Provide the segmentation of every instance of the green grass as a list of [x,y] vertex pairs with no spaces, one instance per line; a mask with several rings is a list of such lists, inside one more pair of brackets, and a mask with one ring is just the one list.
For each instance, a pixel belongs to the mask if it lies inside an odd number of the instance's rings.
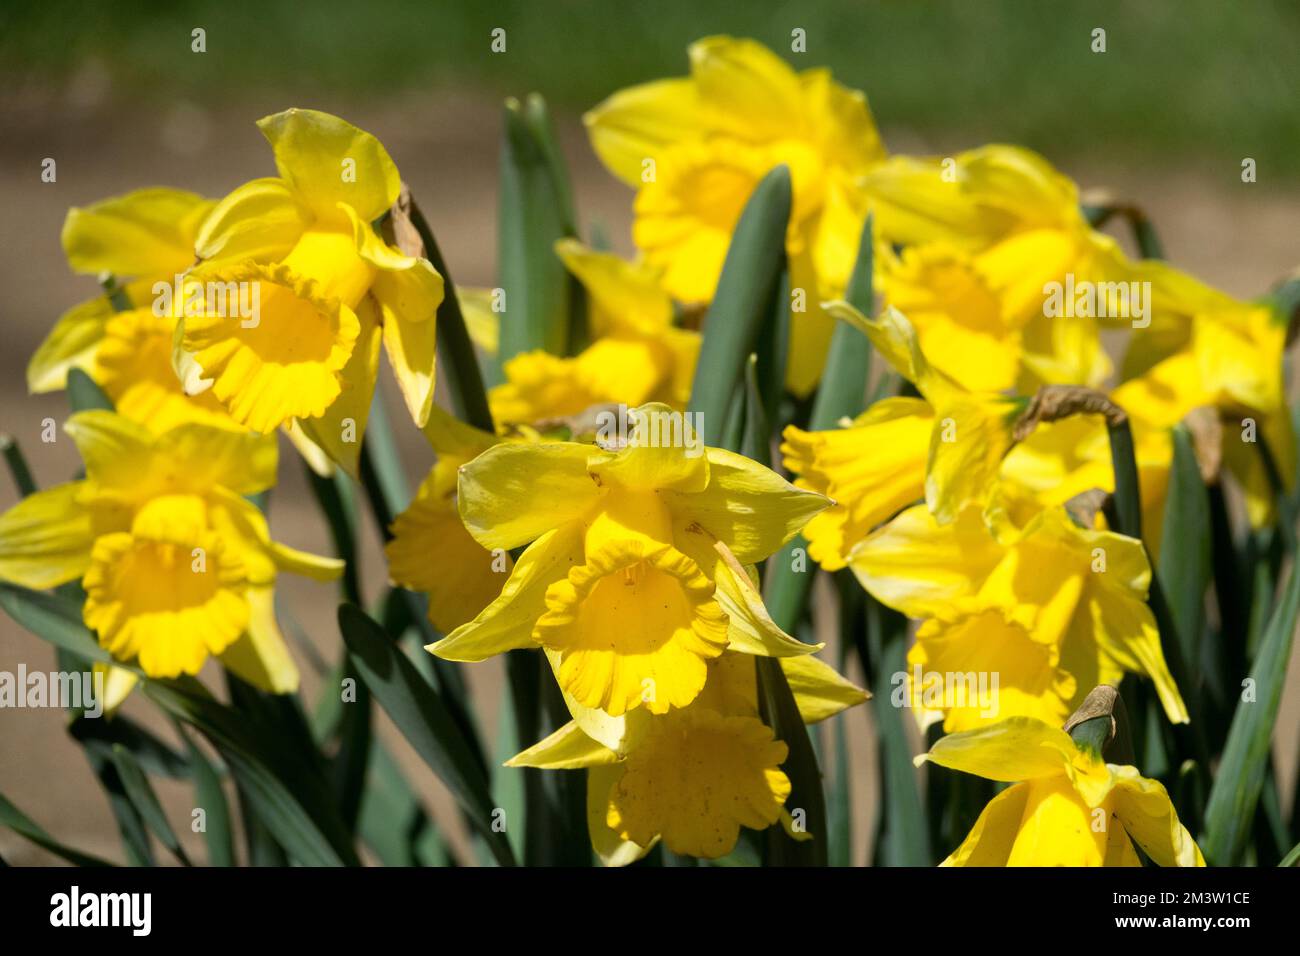
[[[790,57],[802,66],[829,65],[843,81],[866,90],[882,126],[917,129],[946,150],[993,140],[1022,142],[1058,158],[1083,153],[1134,163],[1175,159],[1204,163],[1235,178],[1243,156],[1257,159],[1261,176],[1300,176],[1300,123],[1295,122],[1295,96],[1300,87],[1300,3],[1259,0],[1147,0],[1141,4],[1098,0],[818,0],[710,3],[693,0],[642,2],[502,0],[483,3],[318,0],[310,5],[274,0],[245,5],[178,0],[169,4],[46,3],[0,12],[0,80],[7,87],[60,82],[93,57],[105,64],[123,96],[147,100],[184,95],[206,105],[249,91],[280,90],[299,101],[323,91],[375,95],[411,89],[480,87],[504,94],[538,90],[559,106],[581,110],[626,84],[686,72],[685,45],[713,31],[751,35],[788,54],[793,27],[807,31],[807,53]],[[507,29],[507,53],[489,52],[489,33],[495,26]],[[190,29],[207,29],[207,53],[190,52]],[[1107,53],[1090,52],[1091,30],[1107,29]]]

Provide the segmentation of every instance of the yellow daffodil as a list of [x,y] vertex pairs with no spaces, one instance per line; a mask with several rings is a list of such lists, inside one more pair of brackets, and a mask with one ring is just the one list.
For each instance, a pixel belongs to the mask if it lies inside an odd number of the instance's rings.
[[643,705],[656,714],[691,703],[704,685],[708,662],[729,649],[770,656],[802,655],[815,649],[786,635],[767,615],[748,566],[772,554],[829,501],[820,495],[795,488],[771,471],[735,453],[703,446],[682,414],[653,403],[629,412],[627,436],[605,435],[606,447],[554,441],[495,445],[461,468],[458,490],[459,512],[473,538],[486,549],[513,549],[526,545],[501,593],[480,615],[428,649],[450,660],[477,661],[513,648],[545,648],[563,691],[581,705],[616,716]]
[[1091,284],[1133,281],[1132,268],[1113,239],[1091,228],[1080,211],[1077,186],[1039,155],[1017,147],[991,145],[947,158],[894,157],[869,171],[863,181],[876,217],[880,282],[887,301],[908,314],[933,365],[974,391],[1016,388],[1028,393],[1044,383],[1100,385],[1112,370],[1100,343],[1099,328],[1106,318],[1102,307],[1075,310],[1070,302],[1054,312],[1049,288]]
[[457,509],[456,493],[458,469],[497,443],[496,437],[462,423],[435,405],[423,432],[439,457],[408,507],[392,522],[393,537],[385,547],[392,583],[429,594],[429,621],[444,634],[475,618],[499,594],[513,563],[504,549],[493,553],[473,539],[461,521]]
[[[660,839],[671,852],[715,859],[733,851],[741,826],[760,830],[780,821],[797,836],[820,836],[797,833],[786,805],[791,783],[780,767],[787,759],[787,748],[758,717],[754,657],[728,651],[708,662],[705,688],[688,706],[660,715],[641,709],[621,718],[592,721],[578,708],[579,717],[508,762],[506,766],[551,769],[588,769],[588,827],[594,849],[607,865],[626,865],[647,853]],[[804,722],[813,724],[869,697],[814,656],[784,657],[780,661]]]
[[195,245],[199,260],[188,279],[205,287],[244,283],[256,291],[259,315],[250,317],[211,307],[206,297],[184,316],[177,342],[177,368],[190,390],[208,387],[238,423],[263,434],[293,421],[337,463],[354,472],[375,382],[381,338],[413,419],[422,426],[431,408],[434,381],[435,313],[443,294],[442,279],[426,259],[407,256],[381,238],[373,224],[391,208],[401,188],[398,172],[384,147],[373,136],[327,113],[293,109],[261,119],[258,125],[272,147],[279,176],[253,180],[222,199],[203,226]]
[[966,502],[987,502],[1001,461],[1012,442],[1011,428],[1023,404],[998,394],[969,392],[926,361],[909,321],[894,309],[869,320],[846,303],[830,303],[829,312],[863,330],[894,369],[918,388],[922,398],[899,397],[880,400],[846,427],[813,433],[787,426],[782,447],[786,467],[799,476],[797,484],[833,498],[837,506],[814,518],[805,530],[811,556],[829,571],[843,568],[850,550],[879,524],[921,497],[942,522],[954,520]]
[[79,273],[109,274],[122,283],[113,297],[105,293],[66,312],[31,359],[27,373],[29,389],[36,394],[63,388],[69,368],[80,368],[105,390],[119,413],[159,433],[187,421],[234,428],[234,423],[211,395],[186,396],[172,370],[171,355],[176,313],[170,308],[157,308],[159,283],[169,288],[194,263],[194,241],[215,202],[185,191],[152,187],[68,211],[61,238],[69,264]]
[[633,406],[656,401],[681,409],[687,404],[700,344],[699,332],[674,326],[674,304],[660,282],[658,270],[645,263],[630,263],[612,254],[594,251],[568,239],[556,243],[556,251],[574,276],[584,285],[590,302],[589,329],[595,341],[577,356],[565,359],[539,350],[517,355],[502,366],[506,382],[491,389],[490,400],[494,419],[503,427],[573,416],[594,405],[617,403]]
[[1094,751],[1078,746],[1066,732],[1039,720],[1019,716],[982,728],[944,736],[917,763],[927,761],[959,771],[1012,784],[988,804],[961,845],[940,865],[947,866],[1141,866],[1135,846],[1159,866],[1205,866],[1195,841],[1181,823],[1164,787],[1157,781],[1142,777],[1135,767],[1105,763]]
[[1093,685],[1118,682],[1126,671],[1150,677],[1171,722],[1186,722],[1189,715],[1165,662],[1154,618],[1146,600],[1152,571],[1141,542],[1116,533],[1077,526],[1061,507],[1042,509],[1020,529],[1003,522],[1001,540],[990,531],[976,508],[967,508],[956,522],[941,526],[922,505],[906,511],[859,543],[850,556],[851,566],[863,586],[881,602],[925,623],[920,628],[908,662],[936,674],[962,674],[973,671],[999,675],[996,707],[985,701],[946,699],[930,709],[943,712],[947,731],[966,729],[1017,713],[1061,723]]
[[752,190],[767,172],[783,163],[791,170],[794,203],[787,238],[792,288],[804,290],[808,310],[792,313],[788,384],[801,395],[810,391],[819,377],[833,325],[818,308],[820,301],[843,296],[853,264],[867,208],[858,182],[885,155],[864,95],[836,84],[824,68],[798,72],[756,41],[715,35],[690,45],[691,77],[652,82],[617,92],[584,117],[596,152],[613,173],[637,190],[633,239],[649,263],[663,270],[663,285],[673,297],[688,304],[711,300],[734,227]]
[[[241,677],[272,692],[289,692],[297,688],[298,675],[276,623],[272,591],[277,571],[290,571],[326,581],[339,575],[342,562],[300,552],[273,541],[262,513],[244,497],[273,485],[277,456],[274,439],[189,422],[157,435],[113,412],[89,411],[73,415],[65,425],[85,461],[86,478],[32,494],[0,517],[0,578],[39,590],[79,579],[87,593],[82,618],[116,660],[135,664],[151,678],[195,674],[212,655]],[[119,695],[128,691],[135,680],[123,670],[111,682]]]

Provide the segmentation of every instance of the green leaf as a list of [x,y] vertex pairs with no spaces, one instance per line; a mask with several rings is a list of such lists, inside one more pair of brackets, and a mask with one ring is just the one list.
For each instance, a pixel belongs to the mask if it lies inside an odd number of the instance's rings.
[[20,497],[25,497],[35,492],[37,487],[18,442],[14,436],[7,434],[0,434],[0,448]]
[[1200,845],[1207,861],[1214,865],[1238,865],[1247,844],[1256,805],[1263,786],[1270,758],[1270,741],[1277,718],[1300,607],[1300,567],[1293,565],[1284,591],[1269,621],[1250,673],[1254,693],[1252,699],[1241,699],[1238,703],[1210,792],[1204,817],[1204,833]]
[[745,361],[754,350],[761,322],[772,315],[773,297],[777,296],[785,251],[785,237],[791,206],[791,181],[789,169],[782,164],[769,172],[758,184],[742,212],[725,259],[715,294],[706,318],[702,344],[693,384],[690,409],[700,415],[704,444],[716,446],[723,441],[731,401],[741,383]]
[[183,779],[192,776],[192,767],[189,761],[165,742],[121,713],[117,713],[110,719],[94,718],[77,715],[68,728],[70,736],[84,747],[95,747],[111,758],[113,748],[118,745],[127,749],[147,772],[172,779]]
[[452,865],[454,861],[415,792],[386,748],[377,742],[371,747],[368,783],[362,799],[359,828],[362,839],[385,866],[437,866]]
[[133,754],[120,744],[114,744],[111,751],[111,758],[127,795],[141,819],[149,829],[178,860],[188,866],[189,862],[177,837],[166,817],[152,787]]
[[320,866],[355,865],[359,864],[346,827],[332,801],[328,785],[309,758],[270,738],[250,722],[246,713],[234,711],[214,699],[195,681],[162,682],[145,682],[144,693],[167,712],[202,733],[217,749],[257,816],[283,848],[300,864]]
[[920,788],[917,771],[912,762],[912,745],[904,722],[913,719],[911,710],[894,706],[895,675],[906,672],[907,621],[899,614],[868,598],[866,643],[869,647],[869,656],[875,663],[871,705],[879,738],[879,756],[882,791],[876,824],[875,859],[880,866],[930,866],[935,862],[925,804]]
[[410,211],[411,222],[423,242],[425,255],[444,280],[444,298],[437,311],[437,352],[438,372],[446,379],[453,412],[458,418],[490,434],[496,434],[488,403],[482,372],[461,309],[455,286],[432,231],[417,204],[412,200]]
[[[1163,524],[1163,533],[1158,572],[1163,591],[1168,596],[1176,630],[1182,644],[1182,659],[1187,662],[1199,662],[1201,658],[1201,639],[1204,628],[1204,599],[1213,571],[1210,545],[1212,534],[1209,495],[1200,474],[1189,432],[1181,425],[1173,429],[1174,454]],[[1184,695],[1199,696],[1199,688],[1193,684],[1179,687]]]
[[236,865],[233,844],[233,834],[228,801],[221,783],[221,777],[214,765],[198,747],[183,726],[178,722],[174,725],[185,742],[195,786],[195,807],[204,811],[204,834],[208,852],[208,865],[216,867],[227,867]]
[[66,388],[69,402],[73,412],[92,410],[102,410],[115,411],[113,402],[103,391],[82,369],[73,368],[68,371]]
[[803,811],[802,823],[813,839],[797,841],[788,835],[779,823],[767,828],[766,864],[782,866],[827,866],[830,838],[820,772],[811,741],[778,658],[755,657],[760,716],[778,738],[787,744],[788,756],[782,767],[791,782],[791,791],[784,807],[799,821],[798,811]]
[[82,624],[80,604],[64,596],[35,591],[5,582],[0,582],[0,604],[13,620],[38,637],[87,661],[113,664],[135,670],[114,660],[108,652],[100,647],[93,634]]
[[570,321],[569,297],[572,286],[565,266],[553,250],[558,239],[573,235],[573,217],[566,176],[557,166],[558,153],[547,140],[545,108],[540,98],[530,96],[527,106],[512,98],[506,101],[504,112],[505,131],[500,170],[498,253],[500,287],[505,291],[506,304],[501,323],[498,361],[502,363],[523,352],[541,348],[555,355],[567,355]]
[[66,846],[53,839],[45,830],[29,818],[4,796],[0,793],[0,825],[8,827],[24,838],[51,853],[77,866],[92,867],[104,867],[113,865],[109,862]]
[[486,779],[444,702],[378,624],[354,605],[340,605],[338,616],[341,633],[361,676],[379,703],[416,751],[444,782],[501,865],[514,865],[514,858],[504,834],[492,831],[493,805]]

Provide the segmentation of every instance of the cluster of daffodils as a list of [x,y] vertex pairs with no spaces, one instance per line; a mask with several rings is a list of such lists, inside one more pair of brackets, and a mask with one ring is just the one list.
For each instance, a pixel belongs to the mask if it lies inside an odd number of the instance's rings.
[[35,493],[0,517],[0,579],[37,589],[75,583],[84,589],[83,620],[119,666],[107,665],[110,711],[142,675],[157,679],[197,674],[210,655],[253,685],[278,694],[296,691],[299,675],[277,625],[273,597],[274,577],[282,569],[327,581],[341,575],[343,562],[304,554],[271,540],[266,518],[252,499],[276,484],[276,430],[283,428],[314,469],[326,474],[337,464],[355,473],[383,342],[413,418],[424,425],[432,409],[435,318],[443,281],[427,260],[404,256],[375,230],[398,196],[401,181],[388,154],[374,137],[333,116],[291,109],[258,123],[271,146],[278,175],[251,181],[218,202],[164,187],[142,190],[69,212],[62,239],[71,268],[103,277],[106,293],[67,311],[28,364],[28,388],[37,393],[62,389],[77,368],[101,388],[114,410],[77,413],[65,424],[85,463],[85,479]]
[[[634,192],[633,260],[563,237],[550,250],[582,291],[581,346],[562,356],[538,348],[505,355],[473,425],[435,403],[437,324],[461,321],[481,354],[496,355],[512,315],[494,290],[464,290],[444,304],[444,279],[412,240],[397,168],[376,138],[327,113],[294,109],[260,120],[276,170],[216,200],[155,187],[71,211],[62,238],[71,268],[101,277],[105,293],[66,312],[30,361],[27,384],[36,394],[67,388],[74,370],[96,383],[113,410],[80,410],[64,424],[84,463],[84,477],[31,494],[0,517],[0,580],[73,598],[103,653],[111,711],[138,681],[196,675],[213,656],[234,675],[272,694],[295,693],[299,676],[277,624],[273,587],[281,570],[329,582],[346,566],[273,541],[263,508],[276,477],[279,432],[318,475],[359,478],[382,346],[408,412],[437,461],[390,527],[385,551],[391,584],[428,595],[429,652],[447,661],[478,662],[509,652],[531,652],[548,666],[571,717],[506,765],[585,773],[591,848],[608,865],[632,864],[656,849],[713,860],[734,853],[744,828],[824,842],[795,803],[790,748],[762,701],[764,672],[782,674],[800,719],[814,725],[869,698],[772,618],[762,597],[768,576],[828,571],[913,621],[904,696],[934,745],[917,760],[1003,782],[947,865],[1204,865],[1162,785],[1078,742],[1064,729],[1095,687],[1145,681],[1171,726],[1192,720],[1149,601],[1174,462],[1174,428],[1192,419],[1213,481],[1220,463],[1241,487],[1250,524],[1267,528],[1296,475],[1295,434],[1283,391],[1286,316],[1270,302],[1241,302],[1156,259],[1133,260],[1095,227],[1075,185],[1037,154],[1000,144],[933,159],[886,153],[865,98],[817,68],[799,72],[757,42],[713,36],[690,46],[690,75],[618,91],[584,117],[595,153]],[[790,209],[784,233],[774,232],[792,299],[771,340],[781,342],[766,407],[783,474],[733,450],[705,445],[692,411],[710,350],[711,320],[736,228],[757,185],[779,166],[789,171]],[[845,324],[868,339],[878,361],[849,418],[813,428],[808,413]],[[1127,427],[1140,486],[1139,521],[1118,527],[1111,425]],[[931,694],[933,676],[987,675],[991,694]],[[814,567],[782,567],[778,553],[800,534]],[[754,382],[740,382],[735,407],[753,412]],[[874,263],[872,290],[856,287],[862,261]],[[478,385],[480,370],[459,367],[452,377]],[[1130,332],[1121,354],[1104,335]]]

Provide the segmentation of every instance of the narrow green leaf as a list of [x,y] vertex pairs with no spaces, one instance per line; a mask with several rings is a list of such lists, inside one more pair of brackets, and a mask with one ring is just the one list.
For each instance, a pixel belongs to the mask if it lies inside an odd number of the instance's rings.
[[189,861],[174,831],[166,817],[151,785],[131,751],[119,744],[112,746],[112,761],[124,786],[125,791],[143,822],[167,849],[184,865],[189,865]]
[[18,442],[14,436],[7,434],[0,434],[0,448],[20,497],[25,497],[35,492],[37,487]]
[[1199,845],[1212,865],[1238,865],[1247,844],[1256,804],[1260,797],[1270,757],[1270,742],[1278,713],[1300,607],[1300,567],[1293,565],[1284,591],[1269,622],[1250,672],[1250,683],[1238,703],[1211,789],[1205,813],[1205,833]]
[[255,813],[281,846],[300,864],[322,866],[357,865],[358,861],[345,826],[334,805],[327,784],[307,758],[267,737],[250,725],[247,715],[230,709],[209,696],[197,682],[148,682],[144,686],[144,693],[167,712],[201,732],[219,752]]
[[110,757],[114,746],[127,748],[146,772],[173,779],[183,779],[191,776],[192,768],[187,759],[150,731],[140,726],[123,714],[117,713],[111,719],[93,718],[78,714],[69,726],[69,734],[84,747],[97,747]]
[[490,434],[495,434],[481,369],[462,312],[454,283],[430,226],[416,203],[412,201],[410,210],[411,221],[424,245],[424,255],[444,279],[444,298],[437,311],[437,348],[439,373],[446,378],[453,411],[458,418]]
[[876,824],[874,855],[877,864],[888,866],[929,866],[935,863],[925,802],[919,785],[918,772],[912,763],[913,752],[905,721],[913,720],[912,710],[895,706],[896,675],[906,673],[907,622],[903,616],[869,599],[866,612],[867,630],[865,643],[874,666],[871,705],[879,738],[879,758],[882,789]]
[[208,851],[208,865],[216,867],[227,867],[236,865],[234,853],[233,834],[228,801],[221,783],[221,777],[216,768],[208,758],[197,746],[184,726],[176,721],[175,726],[185,742],[195,786],[195,808],[204,811],[204,835]]
[[81,605],[65,596],[36,591],[5,582],[0,582],[0,604],[13,620],[30,632],[56,646],[70,652],[85,661],[118,664],[107,651],[100,647],[93,634],[81,623]]
[[744,362],[754,349],[762,319],[771,316],[773,297],[777,295],[785,249],[784,243],[791,205],[791,181],[789,169],[783,164],[772,169],[757,186],[746,205],[737,224],[705,323],[703,341],[694,379],[690,407],[701,416],[704,444],[717,446],[723,439],[730,404],[742,380]]
[[[1209,495],[1201,477],[1188,430],[1181,425],[1173,429],[1174,454],[1163,524],[1163,534],[1158,571],[1163,591],[1169,597],[1170,609],[1182,646],[1182,657],[1185,662],[1200,662],[1202,653],[1201,640],[1204,628],[1204,599],[1213,570],[1210,546],[1212,534]],[[1191,684],[1179,687],[1184,696],[1199,696],[1199,686]]]
[[760,715],[778,739],[786,743],[789,753],[782,767],[791,782],[791,791],[784,807],[813,839],[793,840],[779,823],[767,828],[767,864],[783,866],[827,866],[830,838],[820,772],[811,741],[778,658],[756,657],[757,687]]
[[90,867],[102,867],[113,866],[110,862],[89,854],[76,850],[56,841],[41,827],[28,817],[4,796],[0,793],[0,826],[6,826],[24,838],[51,853],[77,866]]
[[416,751],[444,782],[501,865],[513,865],[514,858],[504,834],[492,831],[493,806],[487,781],[441,697],[422,678],[414,666],[376,623],[354,605],[340,605],[338,615],[341,632],[361,676],[375,697]]
[[[543,108],[530,102],[528,107],[510,98],[504,108],[505,134],[501,153],[498,244],[499,280],[507,301],[502,315],[498,362],[503,363],[521,352],[542,349],[559,356],[567,353],[570,318],[568,298],[570,287],[568,272],[554,250],[554,243],[572,232],[561,176],[553,166],[554,155],[538,135],[538,114]],[[499,366],[494,377],[499,379]]]

